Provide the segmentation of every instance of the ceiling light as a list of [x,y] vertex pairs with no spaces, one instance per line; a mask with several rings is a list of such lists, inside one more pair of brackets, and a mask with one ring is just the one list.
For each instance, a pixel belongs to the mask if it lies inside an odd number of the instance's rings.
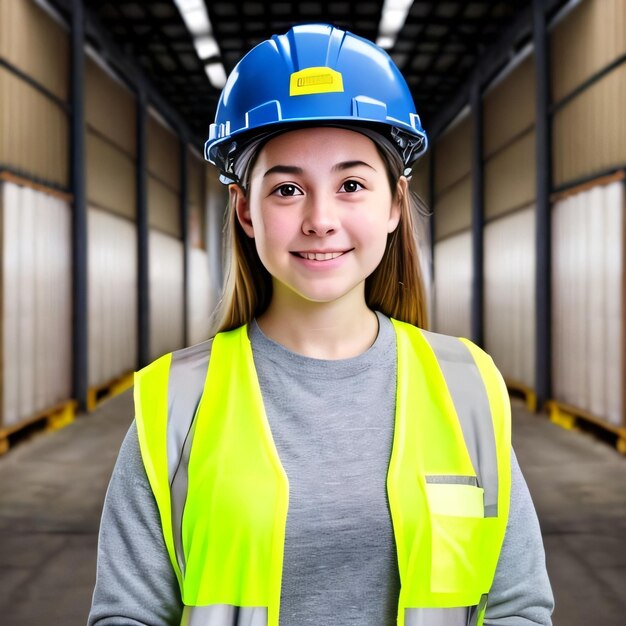
[[394,44],[394,38],[389,36],[379,36],[376,42],[379,47],[386,49],[390,49]]
[[197,37],[194,41],[194,45],[198,55],[202,60],[212,58],[210,57],[219,56],[220,52],[217,43],[212,35]]
[[193,35],[206,35],[211,33],[211,26],[204,0],[174,0],[175,3],[189,31]]
[[384,34],[393,34],[398,32],[404,23],[405,15],[405,11],[394,9],[390,9],[383,12],[380,25],[380,32]]
[[183,12],[181,14],[186,24],[189,31],[192,35],[204,35],[211,31],[210,23],[205,8],[199,8]]
[[412,0],[385,0],[382,10],[378,32],[379,34],[376,42],[381,48],[389,49],[393,47],[398,34],[405,22],[408,13],[413,2]]
[[205,71],[212,85],[217,89],[222,89],[226,83],[227,77],[223,65],[220,63],[210,63],[205,66]]
[[[219,47],[212,33],[212,28],[204,0],[174,0],[187,27],[193,39],[194,47],[199,58],[204,61],[221,57]],[[205,72],[211,84],[217,89],[221,89],[227,80],[224,68],[221,62],[216,61],[205,64]]]
[[203,0],[174,0],[174,2],[179,9],[181,13],[187,11],[197,9],[205,5]]

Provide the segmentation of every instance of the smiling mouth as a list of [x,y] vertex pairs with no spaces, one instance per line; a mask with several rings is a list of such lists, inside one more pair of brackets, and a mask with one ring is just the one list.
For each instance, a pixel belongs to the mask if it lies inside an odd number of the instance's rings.
[[294,252],[290,252],[294,255],[308,260],[325,261],[337,258],[345,254],[351,250],[347,250],[343,252],[321,253]]

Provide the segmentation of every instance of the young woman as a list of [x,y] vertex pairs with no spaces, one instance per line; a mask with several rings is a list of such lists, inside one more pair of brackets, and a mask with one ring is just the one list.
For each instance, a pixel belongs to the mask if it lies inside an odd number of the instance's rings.
[[550,624],[553,604],[537,517],[510,445],[510,411],[505,387],[490,358],[470,342],[427,332],[424,295],[415,236],[416,206],[407,187],[411,166],[427,144],[404,79],[385,52],[368,41],[326,25],[302,25],[259,45],[242,59],[225,86],[206,151],[230,189],[228,241],[231,258],[213,340],[163,356],[136,375],[136,419],[123,444],[106,499],[100,537],[97,581],[89,625],[291,626],[354,625],[440,626]]

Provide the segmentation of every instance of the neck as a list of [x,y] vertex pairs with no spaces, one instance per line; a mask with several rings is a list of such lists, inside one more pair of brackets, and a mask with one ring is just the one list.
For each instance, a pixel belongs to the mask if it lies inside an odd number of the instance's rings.
[[378,333],[378,320],[375,313],[368,308],[363,298],[358,302],[347,302],[343,299],[327,303],[317,303],[299,299],[288,306],[275,296],[267,310],[257,318],[257,323],[266,336],[293,352],[312,358],[331,360],[350,358],[363,353],[374,343]]

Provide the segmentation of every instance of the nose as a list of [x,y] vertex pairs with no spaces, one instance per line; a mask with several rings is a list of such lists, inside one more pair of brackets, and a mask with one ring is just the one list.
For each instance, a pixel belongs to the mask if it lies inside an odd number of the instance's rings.
[[302,230],[304,234],[322,236],[328,235],[336,232],[340,227],[339,213],[333,199],[323,194],[309,194],[305,207],[305,212],[302,224]]

